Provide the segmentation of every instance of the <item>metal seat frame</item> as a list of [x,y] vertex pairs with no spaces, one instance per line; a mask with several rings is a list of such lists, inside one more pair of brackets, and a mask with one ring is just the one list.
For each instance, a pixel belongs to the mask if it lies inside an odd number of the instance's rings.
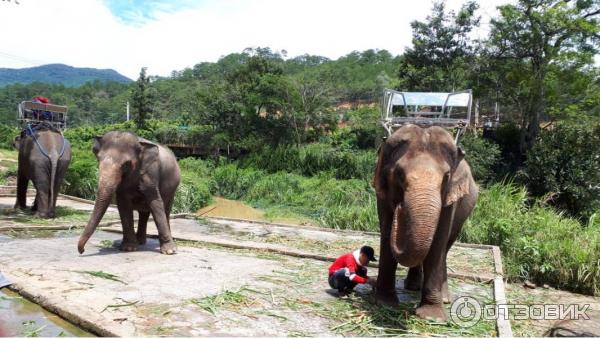
[[[389,89],[385,89],[383,93],[381,123],[389,137],[393,134],[394,130],[406,124],[414,124],[422,127],[439,126],[448,130],[455,134],[455,143],[457,143],[460,136],[470,124],[471,117],[472,97],[472,89],[455,92],[447,93],[407,92],[402,92]],[[457,118],[452,116],[452,107],[459,107],[466,108],[466,118]],[[404,116],[398,116],[394,114],[393,109],[396,106],[403,106]],[[424,111],[419,108],[424,106],[431,107],[441,107],[440,111]],[[402,104],[393,104],[399,100]],[[438,99],[443,99],[443,102]]]

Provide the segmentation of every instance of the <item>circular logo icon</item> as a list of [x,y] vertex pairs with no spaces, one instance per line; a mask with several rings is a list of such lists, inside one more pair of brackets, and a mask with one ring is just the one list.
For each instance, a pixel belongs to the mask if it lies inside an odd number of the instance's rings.
[[450,311],[450,316],[453,322],[458,325],[465,328],[470,327],[474,325],[482,318],[483,310],[481,305],[475,298],[467,296],[457,298],[452,304]]

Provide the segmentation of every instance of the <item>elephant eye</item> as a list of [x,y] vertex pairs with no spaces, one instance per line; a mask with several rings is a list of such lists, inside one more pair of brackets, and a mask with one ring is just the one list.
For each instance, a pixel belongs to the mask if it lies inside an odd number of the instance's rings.
[[403,186],[405,185],[406,181],[406,176],[403,170],[401,169],[397,169],[396,172],[396,177],[397,183]]

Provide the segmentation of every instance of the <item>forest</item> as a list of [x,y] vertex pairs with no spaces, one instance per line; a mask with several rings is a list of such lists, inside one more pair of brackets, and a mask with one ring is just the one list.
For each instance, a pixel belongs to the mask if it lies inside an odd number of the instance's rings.
[[[481,120],[500,121],[496,129],[473,128],[460,141],[481,191],[477,207],[460,234],[460,241],[501,246],[509,279],[527,280],[594,295],[600,295],[600,69],[597,62],[600,37],[600,4],[596,1],[519,0],[514,4],[500,6],[500,15],[491,20],[487,37],[474,40],[472,32],[482,25],[476,1],[467,2],[457,11],[448,10],[443,1],[435,4],[426,20],[412,22],[412,46],[397,56],[385,50],[354,51],[335,60],[315,55],[288,57],[287,52],[258,46],[224,56],[216,62],[202,62],[164,77],[151,76],[144,67],[137,81],[130,84],[95,81],[76,87],[40,83],[11,85],[0,88],[1,146],[8,149],[19,130],[15,121],[17,103],[40,94],[70,108],[66,137],[73,146],[73,158],[63,189],[67,194],[94,199],[97,182],[97,162],[91,151],[92,138],[114,129],[131,130],[143,137],[166,144],[194,145],[202,149],[202,154],[178,159],[183,173],[173,212],[194,212],[210,203],[214,195],[242,201],[267,211],[267,215],[289,217],[332,228],[379,231],[375,194],[371,184],[378,147],[384,132],[378,124],[380,113],[379,101],[384,87],[405,91],[446,92],[472,88]],[[126,102],[131,103],[132,119],[126,122]],[[7,171],[2,180],[15,173]]]

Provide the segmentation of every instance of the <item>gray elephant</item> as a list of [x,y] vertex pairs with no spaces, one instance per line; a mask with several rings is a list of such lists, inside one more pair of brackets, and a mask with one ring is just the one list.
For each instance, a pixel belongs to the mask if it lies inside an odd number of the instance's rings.
[[464,152],[454,144],[454,140],[447,131],[439,127],[424,128],[414,125],[406,125],[400,128],[383,143],[379,151],[379,157],[374,177],[374,187],[376,192],[381,235],[380,244],[380,263],[376,295],[379,301],[390,303],[397,303],[395,291],[395,273],[398,263],[409,268],[408,274],[404,284],[406,289],[421,290],[421,301],[415,312],[419,317],[440,320],[448,320],[443,308],[443,302],[449,302],[446,261],[447,253],[459,234],[463,224],[474,208],[478,194],[478,188],[472,177],[469,165],[464,159]]
[[32,181],[36,191],[36,195],[32,209],[38,217],[51,218],[55,217],[56,200],[71,160],[71,147],[69,143],[63,136],[60,131],[47,124],[41,123],[33,126],[29,124],[21,134],[15,138],[14,145],[18,152],[17,193],[15,208],[25,209],[29,181]]
[[[92,149],[99,163],[99,174],[97,195],[93,211],[87,224],[79,239],[78,248],[79,253],[84,253],[84,246],[95,230],[111,202],[112,196],[116,194],[116,201],[123,229],[123,240],[120,247],[122,251],[135,251],[138,244],[143,245],[146,241],[146,229],[148,218],[151,213],[158,229],[160,245],[160,251],[165,254],[172,254],[176,252],[176,245],[171,235],[169,219],[172,206],[177,188],[180,182],[180,170],[174,154],[166,147],[141,138],[129,132],[119,131],[112,131],[96,138]],[[139,219],[137,235],[134,231],[134,224],[133,213],[134,209],[138,211]]]

